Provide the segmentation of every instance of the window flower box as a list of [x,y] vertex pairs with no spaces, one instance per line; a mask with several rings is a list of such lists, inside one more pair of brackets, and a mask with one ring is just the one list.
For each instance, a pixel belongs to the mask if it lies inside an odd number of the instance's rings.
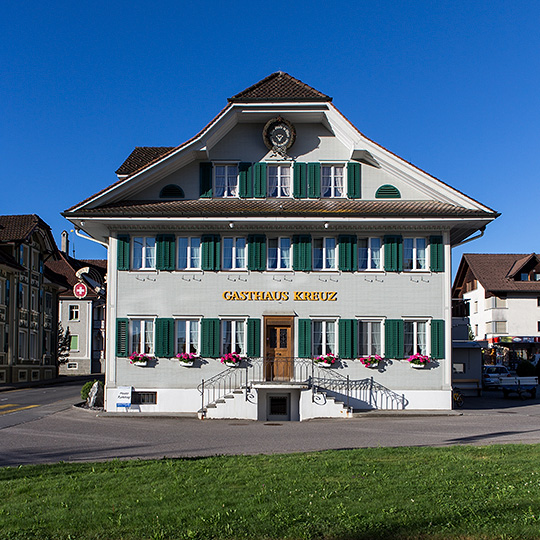
[[223,355],[220,360],[222,364],[223,364],[229,367],[239,367],[242,359],[240,355],[237,353],[230,353]]
[[431,359],[430,356],[418,354],[411,355],[407,360],[412,368],[417,369],[422,369],[431,363]]
[[383,359],[381,356],[377,355],[368,355],[370,356],[363,357],[359,359],[360,361],[365,367],[370,368],[378,368],[380,363]]
[[131,364],[141,367],[144,367],[148,365],[148,362],[153,358],[149,355],[144,353],[133,353],[129,358]]
[[330,368],[334,366],[338,360],[337,356],[331,353],[326,353],[328,354],[321,355],[314,358],[314,362],[318,367],[325,368]]
[[176,357],[179,361],[179,365],[186,367],[191,367],[194,365],[194,361],[199,358],[199,355],[194,353],[180,353],[176,355]]

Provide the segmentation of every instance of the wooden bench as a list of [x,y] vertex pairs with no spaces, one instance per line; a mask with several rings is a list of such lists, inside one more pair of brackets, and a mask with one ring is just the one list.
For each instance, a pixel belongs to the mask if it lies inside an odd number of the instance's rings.
[[477,392],[477,396],[481,396],[482,391],[482,387],[478,379],[457,379],[453,381],[453,387],[462,390],[473,390]]

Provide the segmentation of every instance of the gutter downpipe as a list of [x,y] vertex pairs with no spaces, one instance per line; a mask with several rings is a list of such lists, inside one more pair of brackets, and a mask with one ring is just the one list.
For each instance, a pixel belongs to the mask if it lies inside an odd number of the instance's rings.
[[476,236],[466,239],[463,241],[451,247],[455,248],[463,245],[472,241],[480,238],[484,236],[486,227],[486,225],[484,225],[484,226],[480,228],[480,232],[481,233]]
[[108,244],[95,239],[89,236],[84,235],[80,233],[80,229],[76,228],[75,227],[74,231],[76,235],[84,239],[92,241],[101,245],[108,249],[109,245]]

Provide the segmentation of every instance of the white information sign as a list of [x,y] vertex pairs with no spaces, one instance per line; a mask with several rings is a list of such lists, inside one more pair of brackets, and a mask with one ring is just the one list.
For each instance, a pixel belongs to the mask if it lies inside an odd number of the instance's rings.
[[116,407],[128,408],[132,407],[131,406],[132,387],[117,387]]

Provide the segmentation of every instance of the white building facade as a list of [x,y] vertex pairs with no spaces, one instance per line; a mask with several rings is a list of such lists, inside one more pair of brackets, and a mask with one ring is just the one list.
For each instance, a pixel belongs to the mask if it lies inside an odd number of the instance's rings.
[[[229,99],[228,105],[199,133],[179,147],[137,148],[117,172],[119,181],[63,213],[75,226],[108,246],[106,409],[136,412],[180,412],[215,418],[300,420],[317,417],[345,417],[354,409],[451,409],[451,248],[493,220],[499,214],[429,175],[365,137],[336,109],[329,97],[280,71]],[[426,369],[412,369],[407,359],[418,352],[433,359]],[[240,367],[226,367],[220,360],[230,352],[242,356]],[[198,356],[191,367],[183,366],[175,356],[189,351]],[[151,359],[144,368],[130,362],[133,353],[146,353]],[[313,359],[333,353],[339,359],[328,369]],[[382,356],[375,369],[367,369],[359,358]]]
[[534,355],[540,353],[540,257],[534,253],[529,254],[464,254],[453,285],[453,298],[464,300],[468,306],[471,330],[476,340],[487,340],[490,346],[503,347],[509,349],[521,359],[533,359]]

